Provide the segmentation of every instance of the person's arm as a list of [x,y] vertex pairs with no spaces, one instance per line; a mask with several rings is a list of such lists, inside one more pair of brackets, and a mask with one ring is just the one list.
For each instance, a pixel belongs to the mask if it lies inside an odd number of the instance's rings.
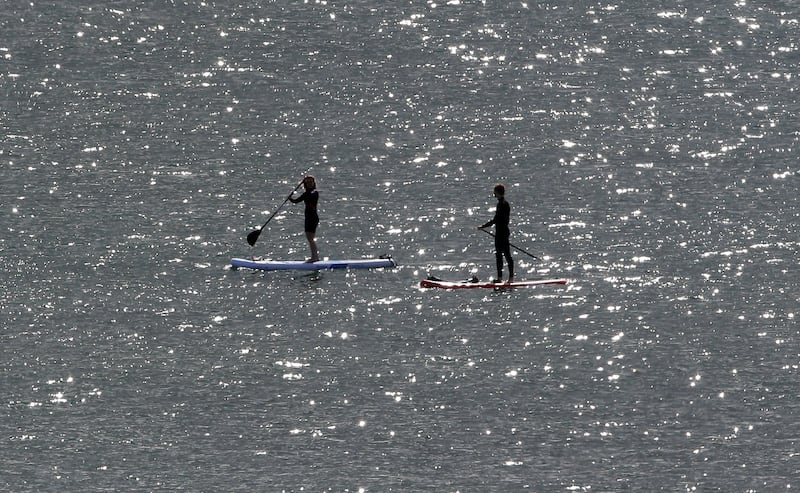
[[479,229],[483,229],[489,227],[498,223],[499,216],[500,212],[500,205],[499,203],[495,210],[495,213],[493,219],[492,219],[483,225],[479,227]]
[[302,193],[299,197],[295,199],[293,196],[293,195],[289,197],[289,199],[292,203],[296,204],[301,202],[305,200],[307,192]]

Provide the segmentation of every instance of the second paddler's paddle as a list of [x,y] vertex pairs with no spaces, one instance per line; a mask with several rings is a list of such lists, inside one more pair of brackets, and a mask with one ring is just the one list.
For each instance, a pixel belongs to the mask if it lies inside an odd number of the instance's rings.
[[[533,258],[538,260],[539,258],[536,256],[518,247],[513,244],[509,243],[509,246]],[[493,237],[496,237],[496,235],[487,230],[482,228],[477,228]]]

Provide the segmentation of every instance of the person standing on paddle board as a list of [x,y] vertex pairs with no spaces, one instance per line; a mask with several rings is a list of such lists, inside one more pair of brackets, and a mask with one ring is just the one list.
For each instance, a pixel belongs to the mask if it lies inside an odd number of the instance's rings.
[[502,282],[503,260],[504,256],[508,266],[509,273],[508,282],[513,282],[514,278],[514,266],[511,254],[510,239],[510,205],[505,199],[505,187],[501,184],[496,184],[493,191],[498,201],[493,219],[478,228],[482,229],[495,225],[495,248],[497,275],[495,282]]
[[319,261],[319,253],[315,238],[317,227],[319,223],[319,217],[317,211],[317,206],[319,198],[319,194],[316,188],[315,178],[311,175],[307,175],[302,182],[305,192],[298,197],[294,199],[294,191],[288,199],[295,204],[305,202],[305,212],[304,230],[311,252],[311,256],[308,262],[315,262]]

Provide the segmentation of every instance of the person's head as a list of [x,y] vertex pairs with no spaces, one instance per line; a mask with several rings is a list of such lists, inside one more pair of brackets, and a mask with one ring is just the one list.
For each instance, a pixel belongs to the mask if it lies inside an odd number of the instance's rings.
[[314,190],[316,187],[315,177],[308,175],[303,179],[303,185],[306,190]]
[[504,196],[505,192],[505,188],[503,184],[499,183],[495,185],[494,190],[494,195],[499,198],[505,197]]

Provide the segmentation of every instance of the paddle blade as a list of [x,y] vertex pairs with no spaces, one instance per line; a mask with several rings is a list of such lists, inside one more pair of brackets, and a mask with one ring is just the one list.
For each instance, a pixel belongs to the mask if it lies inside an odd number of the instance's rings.
[[251,232],[247,235],[247,241],[250,246],[254,246],[257,241],[259,236],[261,232],[261,229],[258,229]]

